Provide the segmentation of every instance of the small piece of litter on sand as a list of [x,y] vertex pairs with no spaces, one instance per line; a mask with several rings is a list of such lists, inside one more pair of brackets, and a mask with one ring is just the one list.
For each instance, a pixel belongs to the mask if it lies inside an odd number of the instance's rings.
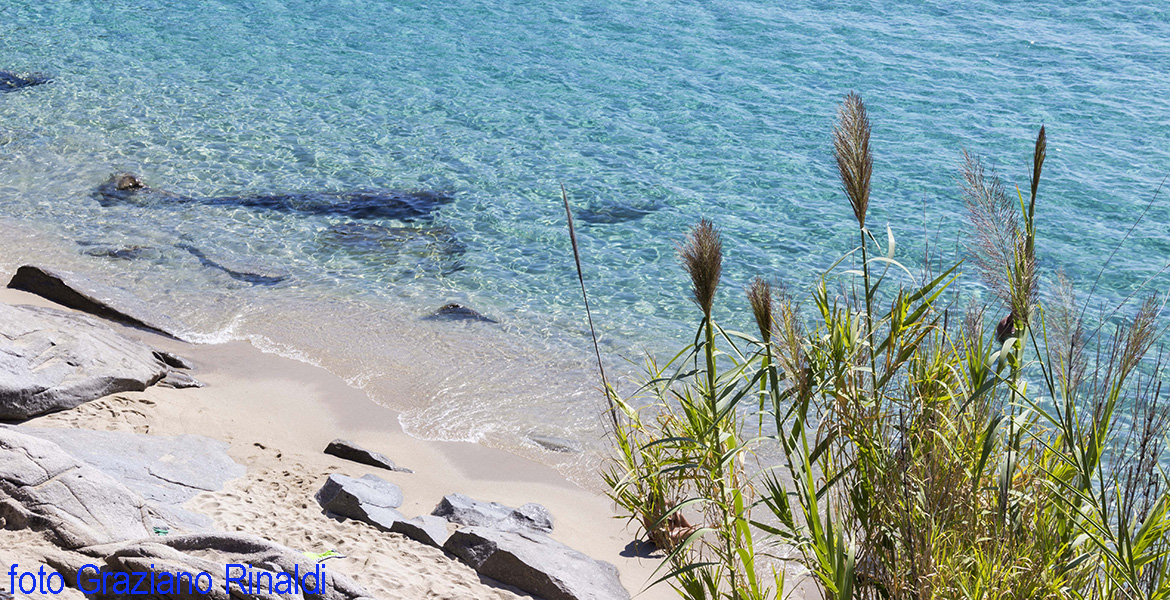
[[320,553],[302,552],[306,557],[319,562],[332,558],[344,558],[346,557],[335,550],[330,550],[325,552]]

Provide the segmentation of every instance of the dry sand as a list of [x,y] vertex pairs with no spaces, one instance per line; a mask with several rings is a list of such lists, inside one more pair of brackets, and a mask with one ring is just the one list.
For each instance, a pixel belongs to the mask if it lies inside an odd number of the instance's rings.
[[[206,388],[178,390],[154,387],[140,393],[121,393],[30,421],[31,425],[132,431],[159,435],[198,434],[228,442],[232,458],[247,467],[246,475],[217,492],[205,493],[189,501],[187,508],[210,515],[221,530],[250,532],[305,552],[339,551],[345,558],[328,560],[330,568],[350,575],[379,599],[500,599],[522,597],[492,581],[482,581],[474,571],[441,551],[396,534],[381,532],[361,522],[327,518],[312,497],[332,472],[355,476],[374,473],[401,486],[406,500],[400,510],[407,516],[429,514],[444,495],[459,492],[477,499],[517,506],[530,501],[544,504],[555,516],[554,538],[590,556],[616,564],[628,591],[648,600],[678,597],[664,584],[643,591],[659,561],[628,555],[635,532],[615,517],[610,500],[570,483],[549,467],[500,451],[469,443],[433,442],[411,438],[402,432],[395,412],[380,406],[323,369],[262,352],[243,342],[199,346],[113,325],[131,336],[194,361],[193,376],[207,384]],[[321,451],[334,438],[347,438],[416,471],[411,474],[385,471],[327,456]],[[3,288],[1,302],[54,306],[34,295]],[[21,556],[21,545],[39,542],[10,534],[0,540],[4,553]]]

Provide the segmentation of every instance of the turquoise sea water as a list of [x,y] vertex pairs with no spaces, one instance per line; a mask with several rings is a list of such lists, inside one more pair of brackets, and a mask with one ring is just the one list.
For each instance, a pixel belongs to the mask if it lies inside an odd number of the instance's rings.
[[[562,181],[583,219],[579,233],[603,348],[617,368],[646,351],[665,352],[690,335],[695,315],[673,246],[698,217],[711,216],[724,231],[727,256],[722,303],[741,303],[743,285],[756,273],[800,287],[853,246],[851,211],[836,183],[829,136],[837,103],[851,89],[865,96],[874,125],[875,175],[869,226],[879,232],[889,223],[906,262],[920,261],[924,238],[936,239],[941,258],[954,258],[964,222],[955,179],[962,149],[986,156],[1010,184],[1024,185],[1034,132],[1045,123],[1050,142],[1039,207],[1042,270],[1062,268],[1085,288],[1170,170],[1170,12],[1163,4],[1108,1],[1078,3],[661,1],[393,2],[10,0],[0,3],[0,69],[50,72],[54,83],[0,96],[0,216],[6,228],[0,266],[46,261],[127,286],[148,300],[167,304],[195,341],[241,339],[327,367],[402,414],[407,430],[424,437],[475,440],[520,451],[575,471],[585,459],[543,453],[523,440],[533,432],[597,444],[598,395],[560,200]],[[388,189],[443,191],[454,198],[428,222],[367,221],[218,205],[100,205],[91,193],[112,171],[134,171],[154,186],[201,198],[277,192]],[[1115,304],[1170,261],[1170,202],[1157,201],[1106,271],[1096,297]],[[500,324],[432,322],[420,318],[450,300],[473,306]],[[194,246],[221,265],[288,276],[275,286],[252,285],[206,265],[180,246]],[[133,260],[90,255],[126,246],[144,247]]]

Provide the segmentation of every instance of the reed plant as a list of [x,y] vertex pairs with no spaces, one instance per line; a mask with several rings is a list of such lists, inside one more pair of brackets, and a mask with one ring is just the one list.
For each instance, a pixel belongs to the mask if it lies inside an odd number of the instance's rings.
[[655,584],[666,582],[686,599],[760,600],[783,597],[794,589],[788,573],[800,573],[823,598],[1170,598],[1170,491],[1165,474],[1167,409],[1161,400],[1160,295],[1151,295],[1128,312],[1119,307],[1091,324],[1063,274],[1042,303],[1036,256],[1036,207],[1047,144],[1044,127],[1036,138],[1027,187],[1012,194],[978,157],[964,155],[960,181],[970,220],[969,260],[988,295],[960,306],[958,288],[963,262],[935,272],[927,266],[914,271],[896,260],[894,236],[888,228],[884,245],[867,227],[871,175],[870,124],[862,98],[851,93],[842,103],[833,137],[841,185],[855,217],[858,246],[819,277],[802,303],[787,288],[756,278],[746,292],[754,332],[725,330],[712,315],[723,262],[721,234],[711,221],[701,220],[678,250],[701,318],[693,341],[664,363],[647,359],[645,380],[633,394],[620,396],[606,383],[616,452],[602,474],[615,503],[664,554]]

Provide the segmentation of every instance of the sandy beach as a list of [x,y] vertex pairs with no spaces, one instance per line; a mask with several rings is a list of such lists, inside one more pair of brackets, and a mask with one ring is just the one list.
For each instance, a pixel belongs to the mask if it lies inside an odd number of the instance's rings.
[[[249,532],[303,552],[335,551],[345,556],[327,561],[330,569],[349,575],[377,598],[501,599],[528,596],[490,580],[483,580],[469,567],[440,550],[354,520],[327,517],[313,496],[332,472],[358,477],[371,472],[402,487],[406,501],[399,510],[408,517],[429,514],[444,495],[458,493],[515,507],[533,501],[548,507],[555,519],[553,538],[592,557],[615,564],[629,593],[648,599],[672,597],[673,593],[665,584],[643,591],[659,561],[633,556],[634,529],[615,517],[609,499],[568,482],[553,469],[513,455],[474,444],[421,441],[402,433],[395,412],[377,405],[323,369],[262,352],[241,341],[218,345],[193,345],[116,324],[110,325],[128,336],[189,359],[196,366],[190,373],[207,387],[196,389],[149,388],[143,392],[119,393],[25,422],[31,426],[126,431],[155,435],[199,434],[228,443],[228,456],[246,468],[245,476],[229,481],[221,491],[203,493],[189,501],[184,508],[210,516],[219,530]],[[414,473],[390,472],[328,456],[321,451],[334,438],[344,438],[384,454]],[[6,531],[4,561],[33,560],[45,543],[31,533]],[[34,294],[0,289],[0,303],[56,306]]]

